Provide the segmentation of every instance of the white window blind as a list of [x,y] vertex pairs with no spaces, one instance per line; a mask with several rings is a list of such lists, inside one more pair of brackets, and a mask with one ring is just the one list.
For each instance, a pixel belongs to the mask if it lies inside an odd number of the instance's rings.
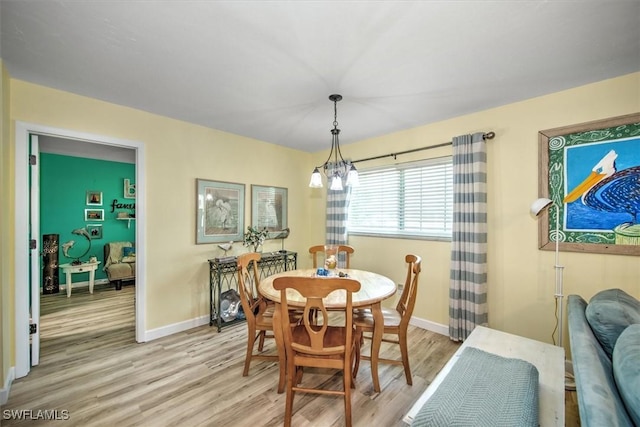
[[360,186],[353,189],[348,218],[348,230],[349,234],[380,235],[392,237],[450,239],[452,230],[453,186],[452,173],[452,157],[446,157],[360,171]]

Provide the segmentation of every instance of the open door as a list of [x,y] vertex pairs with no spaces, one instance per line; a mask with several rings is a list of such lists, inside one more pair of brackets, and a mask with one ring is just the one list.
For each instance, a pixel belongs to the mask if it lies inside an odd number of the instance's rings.
[[29,215],[30,219],[29,234],[30,248],[29,252],[30,290],[29,306],[30,316],[30,340],[31,366],[39,365],[40,338],[39,340],[40,324],[40,302],[41,264],[42,258],[40,254],[42,250],[41,246],[39,222],[40,216],[39,163],[39,148],[37,135],[30,134],[30,181],[29,186],[30,192]]
[[[136,342],[144,342],[152,338],[146,333],[146,293],[145,289],[146,277],[144,266],[146,262],[146,233],[145,221],[146,213],[145,152],[143,143],[40,125],[15,121],[15,258],[14,262],[15,278],[15,357],[15,379],[21,378],[29,374],[31,366],[39,365],[40,339],[39,333],[40,325],[41,265],[42,261],[41,252],[39,212],[40,208],[39,171],[40,150],[37,135],[47,135],[92,143],[132,149],[136,150],[136,244],[137,250],[135,298]],[[29,329],[35,329],[35,333],[30,336]],[[29,328],[32,323],[36,328]],[[34,167],[28,165],[35,162]]]

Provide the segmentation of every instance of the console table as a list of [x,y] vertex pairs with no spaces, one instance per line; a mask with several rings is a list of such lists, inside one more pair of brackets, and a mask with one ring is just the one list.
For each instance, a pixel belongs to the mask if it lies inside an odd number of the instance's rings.
[[[210,320],[209,325],[212,326],[215,322],[219,333],[223,326],[227,326],[238,322],[245,319],[237,319],[226,322],[222,319],[220,305],[222,291],[223,292],[230,289],[238,290],[237,257],[231,255],[230,257],[216,258],[208,260],[210,269]],[[297,253],[289,251],[265,252],[258,263],[259,273],[259,279],[284,271],[293,270],[297,269]]]
[[75,265],[71,263],[59,265],[59,266],[66,275],[66,287],[67,297],[71,297],[72,283],[72,274],[78,273],[82,273],[89,272],[89,289],[91,294],[93,294],[95,273],[101,261],[96,262],[92,263],[87,262]]

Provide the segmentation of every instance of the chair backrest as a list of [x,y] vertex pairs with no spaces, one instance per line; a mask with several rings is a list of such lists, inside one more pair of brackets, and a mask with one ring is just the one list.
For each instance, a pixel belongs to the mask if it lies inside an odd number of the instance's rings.
[[266,310],[266,302],[259,294],[257,290],[259,282],[257,262],[261,259],[261,254],[257,253],[245,253],[237,257],[238,277],[238,286],[242,307],[246,317],[249,320],[253,319],[257,313]]
[[[350,268],[350,255],[354,253],[355,249],[349,245],[338,245],[338,255],[343,254],[345,261],[345,266],[341,268]],[[313,268],[318,268],[318,253],[324,253],[325,249],[325,245],[316,245],[309,248],[309,253],[313,254],[312,255],[313,261]]]
[[396,308],[401,316],[401,323],[404,324],[404,323],[408,324],[413,312],[416,300],[419,277],[421,270],[421,257],[411,254],[409,254],[404,258],[408,265],[407,270],[407,275],[401,296],[397,303]]
[[[317,356],[326,355],[344,354],[348,358],[351,353],[351,346],[346,344],[351,342],[353,332],[352,293],[360,290],[360,283],[356,280],[346,278],[290,277],[277,277],[273,283],[273,289],[281,291],[281,319],[283,319],[283,328],[287,357],[292,356],[292,350],[298,353]],[[329,326],[329,316],[323,301],[331,292],[346,292],[344,308],[344,320],[345,333],[340,335],[343,340],[335,341],[325,339]],[[291,289],[295,290],[306,299],[302,320],[308,339],[293,341],[292,329],[288,319],[289,306],[286,292]],[[318,320],[310,314],[315,310],[318,314]],[[342,307],[337,310],[332,308],[332,311],[342,311]]]
[[133,243],[128,241],[120,241],[116,242],[109,242],[103,246],[104,262],[104,268],[106,269],[109,265],[114,264],[120,263],[123,257],[123,248],[128,247],[133,247]]

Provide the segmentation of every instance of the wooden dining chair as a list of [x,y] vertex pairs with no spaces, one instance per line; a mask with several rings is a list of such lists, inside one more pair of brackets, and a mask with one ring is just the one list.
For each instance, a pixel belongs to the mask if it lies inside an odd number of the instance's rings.
[[[352,368],[356,350],[353,320],[352,294],[360,289],[360,284],[357,280],[342,278],[293,277],[277,277],[272,286],[281,293],[281,311],[282,327],[286,357],[286,400],[284,426],[290,426],[293,413],[293,404],[295,392],[301,392],[334,395],[344,396],[345,420],[346,426],[351,426],[351,404]],[[341,370],[343,378],[343,390],[320,389],[302,385],[303,367],[329,368]],[[345,312],[340,325],[334,321],[330,326],[327,310],[322,300],[333,292],[346,292],[346,305],[341,309]],[[286,321],[290,309],[286,293],[291,290],[296,291],[306,299],[303,316],[300,324],[294,325]],[[310,315],[312,309],[321,314],[321,322],[313,322]]]
[[257,263],[261,258],[260,253],[245,253],[237,257],[238,273],[238,286],[242,306],[247,322],[248,333],[247,340],[247,346],[244,367],[243,376],[247,376],[249,371],[251,360],[256,359],[278,361],[278,356],[269,354],[254,354],[253,352],[255,341],[258,340],[258,351],[262,353],[264,345],[265,338],[274,338],[273,333],[273,316],[275,308],[274,303],[270,303],[257,293],[257,288],[259,281],[258,275],[259,271]]
[[[398,344],[401,352],[401,360],[378,358],[379,362],[403,366],[407,384],[412,385],[412,379],[408,355],[407,336],[408,325],[415,305],[419,277],[421,270],[421,257],[409,253],[404,259],[408,265],[406,278],[402,293],[394,309],[382,308],[384,322],[383,342]],[[356,309],[354,313],[354,323],[356,327],[356,338],[359,342],[353,371],[354,379],[358,373],[360,359],[371,361],[370,355],[364,355],[360,353],[364,337],[371,339],[370,335],[365,336],[365,333],[373,334],[374,322],[373,315],[370,309]],[[389,338],[384,335],[396,335],[398,338]]]
[[[345,255],[345,266],[340,268],[350,268],[350,255],[354,253],[355,249],[349,245],[338,245],[338,255],[342,253]],[[310,247],[308,252],[312,254],[313,264],[313,268],[318,268],[318,253],[324,253],[325,249],[325,245],[316,245]]]

